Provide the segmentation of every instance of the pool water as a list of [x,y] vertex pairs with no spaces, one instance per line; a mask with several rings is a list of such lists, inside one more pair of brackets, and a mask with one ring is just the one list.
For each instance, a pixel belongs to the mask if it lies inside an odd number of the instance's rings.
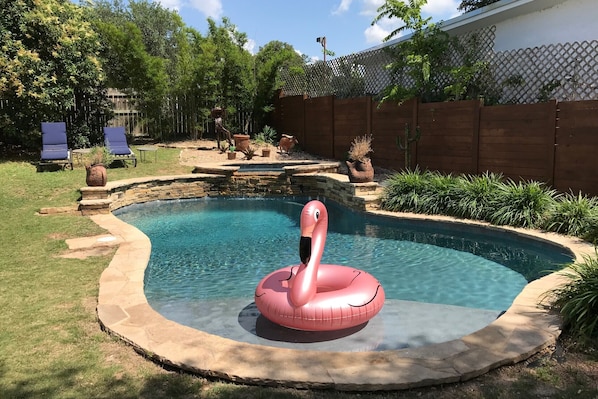
[[[180,201],[162,201],[130,206],[115,212],[118,217],[142,230],[152,241],[152,253],[145,276],[145,293],[150,305],[166,317],[190,326],[235,339],[247,332],[254,336],[259,335],[268,342],[291,341],[297,342],[332,341],[342,337],[315,337],[275,326],[262,327],[268,322],[261,319],[253,303],[253,293],[258,282],[272,270],[299,263],[299,216],[307,199],[246,199],[212,198]],[[464,324],[463,319],[479,319],[479,323],[468,327],[474,331],[489,323],[509,306],[528,281],[554,270],[571,261],[571,256],[548,245],[520,237],[491,233],[479,228],[459,228],[440,223],[417,223],[353,212],[328,201],[329,221],[328,235],[322,262],[356,267],[372,273],[384,287],[387,299],[379,320],[373,319],[361,334],[372,340],[372,330],[376,329],[378,335],[399,319],[404,328],[406,315],[398,316],[398,312],[408,308],[420,309],[414,312],[442,315],[448,324]],[[375,346],[379,349],[414,346],[413,342],[388,342],[386,337],[377,337]],[[340,334],[360,336],[359,330]],[[428,323],[439,326],[438,317]],[[454,310],[456,319],[448,317]]]

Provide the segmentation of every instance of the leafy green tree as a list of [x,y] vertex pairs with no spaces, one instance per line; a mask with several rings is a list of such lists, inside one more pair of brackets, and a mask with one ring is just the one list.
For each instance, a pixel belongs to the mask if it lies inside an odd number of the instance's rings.
[[89,12],[104,45],[102,55],[105,64],[110,66],[107,73],[110,86],[131,95],[135,100],[137,108],[146,116],[144,121],[150,134],[156,137],[172,131],[172,118],[168,117],[169,105],[176,93],[181,78],[180,74],[186,70],[178,66],[179,62],[189,62],[189,56],[181,56],[182,51],[189,48],[185,40],[185,27],[178,13],[163,8],[160,4],[147,1],[130,1],[126,4],[119,0],[101,0],[89,5]]
[[[225,109],[227,115],[236,115],[238,110],[251,110],[255,89],[255,79],[253,71],[253,57],[244,47],[247,43],[247,34],[238,31],[236,26],[225,16],[222,20],[222,25],[218,26],[212,19],[208,19],[208,33],[207,40],[215,45],[215,54],[217,63],[214,67],[216,71],[215,79],[219,82],[216,99],[218,105]],[[233,130],[247,132],[250,119],[243,120],[229,121],[234,123]]]
[[422,18],[421,9],[428,0],[386,0],[384,4],[378,8],[378,16],[373,20],[372,25],[384,18],[398,18],[405,23],[390,33],[384,40],[387,41],[404,32],[411,32],[411,37],[389,50],[394,60],[388,67],[394,78],[394,83],[384,89],[382,101],[391,100],[400,102],[413,97],[418,97],[425,102],[436,100],[444,96],[443,91],[438,89],[436,82],[438,76],[447,71],[446,60],[446,54],[449,44],[449,36],[435,24],[430,22],[431,18]]
[[81,8],[67,1],[53,0],[38,1],[28,0],[0,0],[0,97],[5,103],[0,109],[0,141],[6,143],[21,144],[31,148],[39,147],[40,125],[42,121],[67,121],[69,125],[69,139],[71,147],[89,144],[91,132],[90,128],[99,124],[101,115],[110,111],[105,99],[105,76],[98,56],[100,48],[97,35],[85,17]]
[[265,125],[270,123],[267,119],[269,113],[273,110],[273,106],[272,102],[277,92],[284,84],[281,78],[280,72],[283,68],[287,69],[290,73],[299,74],[304,74],[303,66],[306,60],[298,54],[290,44],[277,41],[272,41],[261,47],[255,57],[256,91],[253,107],[254,118],[260,130]]
[[459,6],[458,5],[458,10],[466,12],[474,11],[475,10],[486,6],[495,3],[500,0],[462,0]]

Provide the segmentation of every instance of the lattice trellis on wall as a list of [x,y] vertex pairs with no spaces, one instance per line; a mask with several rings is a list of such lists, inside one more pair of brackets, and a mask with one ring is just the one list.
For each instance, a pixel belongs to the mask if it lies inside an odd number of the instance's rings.
[[[495,26],[485,28],[459,36],[451,45],[446,56],[446,63],[453,68],[464,65],[466,58],[469,65],[476,62],[485,65],[473,79],[470,86],[475,86],[474,94],[485,97],[488,103],[533,103],[554,98],[560,101],[598,99],[598,41],[565,43],[494,53]],[[311,97],[334,95],[340,98],[358,97],[368,95],[377,96],[390,84],[399,83],[405,87],[413,84],[408,75],[393,76],[386,67],[392,62],[393,56],[386,48],[367,51],[305,66],[303,75],[293,75],[286,71],[282,72],[284,83],[283,91],[286,96],[306,94]],[[453,83],[451,74],[445,73],[436,76],[435,84],[440,92]]]

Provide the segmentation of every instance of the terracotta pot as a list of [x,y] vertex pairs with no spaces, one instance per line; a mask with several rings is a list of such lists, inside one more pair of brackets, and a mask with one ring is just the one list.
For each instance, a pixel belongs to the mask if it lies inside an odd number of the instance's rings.
[[228,159],[231,160],[236,159],[236,152],[227,152]]
[[250,143],[250,137],[249,135],[241,134],[235,134],[233,136],[235,143],[236,151],[242,152],[246,150],[249,147]]
[[102,164],[94,164],[96,165],[86,166],[86,182],[88,186],[92,186],[96,187],[105,186],[107,182],[107,176],[106,167]]
[[348,173],[349,179],[351,183],[362,183],[373,182],[374,178],[374,169],[371,163],[370,159],[363,161],[345,161],[348,168]]
[[269,149],[262,149],[262,157],[270,157],[270,154],[271,150]]

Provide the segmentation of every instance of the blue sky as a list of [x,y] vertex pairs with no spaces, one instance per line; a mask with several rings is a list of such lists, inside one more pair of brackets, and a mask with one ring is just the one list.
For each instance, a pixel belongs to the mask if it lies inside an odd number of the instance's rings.
[[[207,33],[207,18],[210,17],[220,24],[222,17],[226,17],[242,32],[246,33],[249,39],[248,50],[253,53],[273,39],[291,44],[297,51],[313,60],[322,59],[322,45],[316,41],[316,37],[326,37],[327,49],[333,51],[336,57],[346,55],[364,50],[382,43],[385,36],[401,25],[400,21],[385,20],[374,26],[370,25],[377,14],[376,9],[383,4],[384,0],[155,0],[160,2],[164,7],[178,11],[186,25],[194,28],[203,34]],[[447,20],[460,14],[457,9],[461,0],[428,0],[422,14],[431,17],[433,22]]]

